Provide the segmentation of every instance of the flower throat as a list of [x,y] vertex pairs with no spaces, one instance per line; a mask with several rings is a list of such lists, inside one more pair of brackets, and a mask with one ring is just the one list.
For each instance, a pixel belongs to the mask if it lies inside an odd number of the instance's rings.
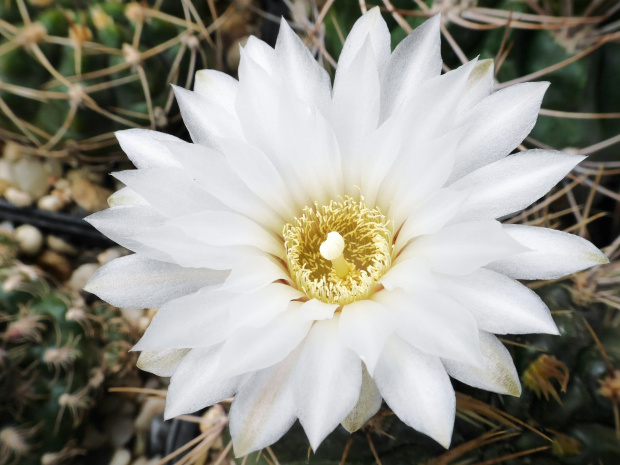
[[375,283],[390,268],[392,257],[392,238],[393,234],[390,223],[378,208],[368,209],[363,200],[357,201],[347,196],[339,201],[332,200],[328,205],[320,206],[316,202],[314,207],[305,207],[302,216],[284,226],[283,234],[289,271],[296,282],[298,289],[303,292],[310,298],[315,298],[323,302],[344,305],[369,297],[374,290]]

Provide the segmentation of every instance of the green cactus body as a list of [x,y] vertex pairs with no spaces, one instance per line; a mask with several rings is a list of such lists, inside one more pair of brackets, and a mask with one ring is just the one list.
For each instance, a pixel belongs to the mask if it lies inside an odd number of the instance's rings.
[[112,379],[125,373],[133,367],[134,361],[128,360],[128,351],[134,340],[133,332],[119,316],[119,310],[102,303],[87,306],[82,299],[52,288],[43,278],[32,279],[14,266],[0,267],[0,279],[3,283],[0,293],[0,368],[0,437],[2,453],[21,464],[38,463],[44,453],[57,453],[65,448],[77,446],[82,437],[91,409],[104,393],[105,378]]
[[[114,157],[121,153],[116,147],[113,132],[121,129],[141,127],[175,130],[170,124],[178,120],[178,108],[172,105],[170,82],[185,86],[197,68],[208,66],[204,61],[212,56],[205,25],[198,25],[196,18],[186,18],[184,10],[176,0],[144,3],[125,3],[108,0],[98,0],[81,5],[74,2],[51,2],[46,6],[35,6],[22,0],[9,0],[0,5],[0,19],[10,24],[0,43],[0,97],[4,103],[0,109],[0,122],[3,129],[2,139],[10,139],[22,145],[25,152],[41,155],[100,155]],[[208,25],[210,21],[206,2],[196,2],[195,8],[203,22]]]

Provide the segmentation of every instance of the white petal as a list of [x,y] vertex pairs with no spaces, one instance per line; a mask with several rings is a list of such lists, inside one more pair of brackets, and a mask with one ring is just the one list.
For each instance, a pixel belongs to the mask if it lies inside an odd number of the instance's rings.
[[454,129],[457,109],[467,86],[469,78],[477,63],[477,58],[462,65],[458,68],[436,77],[429,79],[413,90],[407,102],[399,112],[393,114],[391,118],[406,118],[402,125],[403,137],[406,141],[427,140],[443,136],[450,129]]
[[430,141],[424,141],[419,144],[411,144],[400,155],[410,155],[409,161],[402,157],[395,162],[390,173],[384,178],[379,195],[380,206],[389,205],[389,216],[394,222],[396,228],[400,227],[409,216],[412,210],[433,195],[443,186],[451,171],[456,151],[464,130],[456,130],[440,138]]
[[179,163],[175,161],[174,157],[167,148],[160,143],[163,141],[181,141],[181,139],[167,134],[145,129],[130,129],[114,132],[122,149],[137,168],[153,168],[172,167],[176,168],[180,167]]
[[483,362],[482,367],[477,367],[450,360],[442,360],[446,372],[452,377],[464,383],[474,387],[502,394],[507,394],[519,397],[521,393],[521,388],[519,377],[510,354],[501,342],[493,335],[484,331],[480,331],[480,345]]
[[391,118],[366,137],[364,146],[362,146],[359,156],[362,165],[361,172],[361,181],[362,193],[365,199],[366,204],[371,208],[375,206],[377,202],[377,198],[381,184],[385,177],[390,171],[401,150],[401,121],[397,118]]
[[276,213],[253,193],[239,177],[231,167],[223,154],[196,144],[186,143],[167,143],[162,143],[170,148],[184,168],[195,176],[201,187],[206,190],[232,209],[266,225],[279,234],[282,228],[282,217]]
[[393,313],[380,304],[370,300],[360,300],[344,306],[340,317],[339,334],[342,345],[355,351],[366,366],[371,376],[386,342],[395,331],[397,323]]
[[380,278],[379,283],[383,285],[388,291],[400,288],[406,291],[412,291],[416,289],[428,289],[436,287],[434,276],[430,273],[429,262],[425,257],[413,257],[406,260],[401,260],[391,266],[387,273]]
[[109,206],[112,207],[127,205],[149,205],[146,200],[131,189],[127,187],[123,187],[110,196],[107,200]]
[[227,246],[232,245],[248,245],[257,247],[278,257],[283,256],[283,245],[277,240],[275,236],[253,221],[243,216],[234,213],[221,211],[204,211],[175,219],[175,224],[185,231],[188,235],[211,245]]
[[456,215],[467,198],[466,193],[447,188],[438,191],[426,201],[412,211],[398,233],[394,247],[397,252],[412,239],[418,236],[437,233]]
[[303,303],[299,311],[303,320],[317,320],[330,319],[333,317],[334,313],[339,306],[338,304],[329,304],[313,298]]
[[194,92],[205,98],[211,103],[219,106],[227,111],[230,115],[235,115],[235,110],[234,106],[238,88],[238,81],[232,77],[220,71],[209,69],[205,69],[195,72]]
[[192,349],[185,357],[172,377],[167,394],[165,414],[165,419],[169,419],[178,415],[192,413],[230,397],[236,393],[247,377],[241,376],[230,378],[223,378],[217,373],[222,345],[208,348]]
[[467,221],[491,219],[495,219],[521,210],[540,198],[545,194],[567,174],[576,165],[586,157],[571,155],[560,152],[535,149],[509,156],[470,173],[449,186],[456,190],[466,190],[469,196],[456,218]]
[[409,96],[423,81],[440,74],[442,63],[440,52],[440,15],[436,15],[417,28],[395,48],[386,66],[382,79],[381,121],[386,120]]
[[244,47],[245,54],[264,69],[268,74],[272,74],[275,61],[275,50],[263,41],[253,36],[250,36]]
[[[214,246],[208,245],[198,239],[188,236],[180,227],[168,223],[161,226],[147,231],[135,233],[132,238],[144,246],[160,251],[165,251],[166,255],[171,257],[170,261],[189,268],[209,268],[219,270],[229,270],[233,268],[243,259],[252,258],[266,254],[262,250],[249,246]],[[141,249],[139,254],[144,255]]]
[[469,130],[459,149],[452,175],[449,182],[453,181],[480,167],[494,162],[506,156],[519,145],[529,133],[535,124],[543,96],[549,84],[544,82],[532,82],[513,85],[494,93],[481,101],[471,111],[461,117],[468,122]]
[[263,326],[268,323],[281,313],[287,310],[291,300],[298,299],[304,297],[302,293],[293,287],[285,284],[277,283],[272,283],[255,292],[236,296],[231,305],[231,324],[233,328],[238,328],[242,326],[254,326],[257,333],[261,331],[258,327]]
[[124,171],[112,173],[115,177],[147,200],[150,205],[163,215],[169,218],[173,218],[208,209],[213,210],[229,210],[229,208],[212,195],[203,189],[187,171],[180,169],[167,167],[169,168],[156,168]]
[[[464,115],[470,111],[477,103],[492,93],[495,82],[494,73],[494,61],[491,59],[485,59],[477,62],[469,77],[465,90],[458,107],[457,113],[459,116]],[[462,120],[466,120],[465,116],[463,116]]]
[[206,286],[223,282],[229,272],[216,271],[207,269],[193,269],[183,268],[175,264],[165,263],[145,258],[138,255],[131,255],[113,260],[97,270],[85,287],[87,291],[95,294],[104,300],[118,307],[143,308],[150,307],[157,308],[169,301],[194,292]]
[[335,429],[357,402],[360,391],[362,379],[361,362],[354,352],[341,346],[338,337],[338,317],[317,322],[313,327],[303,345],[292,380],[297,417],[298,416],[312,447],[315,451],[326,436]]
[[423,354],[395,335],[387,344],[378,364],[373,377],[381,394],[389,406],[403,422],[434,439],[446,448],[450,445],[454,423],[456,402],[454,390],[439,358]]
[[340,166],[335,163],[340,160],[337,142],[331,128],[321,113],[302,101],[300,97],[283,84],[277,82],[260,66],[242,51],[242,58],[239,69],[240,87],[236,107],[247,141],[267,155],[284,181],[299,209],[316,201],[323,203],[330,199],[327,195],[340,195],[342,190],[335,190],[338,182],[342,183]]
[[139,369],[164,377],[170,377],[175,373],[182,360],[189,351],[189,349],[166,349],[162,350],[154,350],[141,352],[136,364]]
[[166,223],[166,218],[149,205],[133,205],[129,204],[111,208],[97,212],[85,218],[86,221],[114,242],[145,257],[166,262],[174,262],[173,258],[167,253],[160,249],[145,245],[140,240],[136,239],[137,235],[160,227]]
[[379,411],[382,403],[382,397],[374,381],[367,371],[365,365],[362,365],[362,383],[358,401],[353,408],[342,422],[342,426],[348,431],[352,433],[358,430]]
[[381,15],[379,7],[373,7],[365,14],[357,20],[347,37],[338,60],[337,74],[351,65],[364,43],[367,37],[370,39],[374,56],[375,56],[378,69],[382,70],[389,58],[391,50],[391,38],[386,24]]
[[378,204],[389,212],[388,216],[394,223],[394,228],[400,228],[412,211],[440,189],[449,175],[454,158],[455,149],[458,146],[460,135],[452,133],[428,143],[424,143],[420,146],[411,145],[400,154],[410,154],[410,160],[404,163],[402,159],[395,162],[390,172],[384,177],[378,197]]
[[285,271],[282,266],[267,256],[256,256],[254,257],[246,257],[233,267],[230,274],[222,286],[222,290],[238,293],[251,294],[258,290],[263,288],[269,284],[279,280],[290,281],[290,277]]
[[521,225],[504,225],[504,231],[524,246],[532,250],[509,258],[498,260],[488,265],[487,267],[516,279],[556,279],[598,265],[609,263],[608,259],[590,242],[578,236],[555,230],[545,228]]
[[393,114],[389,120],[398,120],[400,127],[400,134],[395,135],[401,139],[401,150],[383,180],[378,202],[385,208],[389,205],[390,217],[398,228],[412,209],[442,187],[450,176],[458,148],[466,130],[464,127],[454,129],[455,113],[469,76],[477,61],[473,60],[450,72],[428,80],[415,89],[403,109]]
[[248,55],[243,47],[240,51],[241,58],[238,71],[239,77],[239,87],[237,99],[235,103],[235,110],[241,123],[244,135],[248,142],[267,153],[271,153],[273,148],[280,142],[271,137],[274,133],[273,123],[278,117],[278,107],[273,103],[279,100],[280,90],[269,73]]
[[269,154],[281,174],[293,196],[297,200],[299,209],[318,201],[321,205],[327,203],[335,197],[342,194],[342,178],[341,153],[334,129],[321,112],[305,107],[297,97],[281,93],[277,104],[280,111],[276,126],[278,133],[277,137],[279,146]]
[[132,350],[178,349],[204,347],[208,347],[222,342],[229,332],[229,309],[234,296],[212,288],[203,288],[198,292],[167,302],[155,315],[144,335]]
[[314,58],[306,46],[295,32],[291,29],[286,20],[282,17],[275,49],[276,60],[274,73],[280,80],[281,84],[290,88],[293,94],[298,96],[305,101],[308,105],[315,106],[325,112],[331,95],[331,80],[327,72]]
[[296,420],[295,407],[291,385],[292,372],[296,365],[300,350],[297,349],[281,362],[273,367],[262,370],[253,375],[242,387],[233,402],[229,413],[230,427],[234,450],[236,457],[240,457],[271,445],[287,432]]
[[462,275],[467,274],[493,261],[518,254],[528,250],[502,229],[502,225],[496,221],[476,221],[448,226],[436,234],[420,237],[410,244],[397,259],[402,260],[416,255],[427,259],[432,270],[451,275]]
[[397,321],[396,331],[398,335],[417,348],[429,354],[462,361],[467,363],[480,364],[479,338],[476,321],[467,309],[452,299],[438,292],[428,291],[417,291],[413,293],[406,293],[400,290],[392,291],[383,290],[374,295],[373,300],[377,301],[393,312]]
[[331,112],[331,120],[338,139],[342,161],[342,167],[346,192],[351,195],[357,192],[356,188],[361,182],[361,166],[359,153],[365,142],[365,136],[377,127],[379,114],[380,80],[370,38],[367,38],[361,49],[348,68],[337,72],[334,84]]
[[[298,175],[296,170],[301,168],[300,164],[305,167],[305,162],[297,155],[299,148],[304,146],[306,141],[299,141],[297,137],[304,125],[299,122],[297,116],[283,115],[284,111],[293,109],[303,114],[308,112],[308,107],[294,108],[302,101],[296,96],[288,96],[284,89],[273,80],[264,69],[251,59],[242,49],[241,60],[239,68],[240,84],[238,97],[236,103],[236,111],[239,117],[246,139],[254,146],[258,148],[269,157],[286,183],[295,200],[301,207],[307,205],[307,196],[304,190],[306,181],[314,181],[314,175],[308,180]],[[316,134],[312,135],[316,139]]]
[[219,142],[222,150],[226,155],[230,165],[241,179],[261,200],[270,205],[284,217],[293,218],[298,213],[291,199],[291,195],[281,176],[268,157],[258,149],[242,141],[231,139],[226,139]]
[[274,318],[266,326],[255,328],[246,326],[238,329],[228,336],[223,349],[221,368],[223,375],[232,376],[269,367],[281,361],[296,348],[309,331],[313,322],[301,320],[298,310],[301,302],[291,302],[288,310],[281,313]]
[[536,293],[520,283],[504,275],[487,269],[481,268],[468,275],[462,276],[437,276],[440,288],[444,289],[446,293],[467,308],[475,318],[479,328],[497,334],[516,334],[539,333],[558,334],[557,328],[546,305]]
[[177,86],[172,85],[177,102],[180,108],[184,123],[187,128],[194,143],[213,148],[218,148],[217,138],[221,137],[228,138],[236,138],[243,139],[243,137],[239,123],[237,119],[221,107],[212,103],[207,99],[195,92],[187,90]]

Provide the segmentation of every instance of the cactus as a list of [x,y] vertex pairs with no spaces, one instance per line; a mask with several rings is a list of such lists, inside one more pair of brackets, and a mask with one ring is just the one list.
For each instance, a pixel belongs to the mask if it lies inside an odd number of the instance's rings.
[[212,25],[204,25],[211,22],[207,2],[181,2],[167,0],[148,7],[146,2],[125,3],[103,0],[88,2],[27,2],[23,0],[0,1],[0,31],[4,37],[0,47],[0,138],[20,144],[24,153],[59,158],[77,157],[83,162],[119,160],[113,130],[140,127],[175,130],[180,119],[169,83],[190,86],[194,71],[211,63]]
[[[458,416],[449,452],[402,424],[385,406],[370,422],[352,436],[338,428],[308,460],[308,444],[298,424],[269,450],[252,456],[245,463],[310,464],[426,463],[431,464],[469,463],[608,464],[620,462],[620,418],[619,271],[617,203],[617,173],[596,160],[588,160],[546,198],[508,221],[552,227],[591,237],[598,245],[613,243],[607,250],[612,264],[556,282],[531,284],[552,310],[562,336],[535,335],[503,338],[516,362],[523,386],[522,397],[514,398],[479,391],[456,382]],[[134,3],[94,0],[79,10],[70,2],[0,1],[0,31],[5,38],[0,45],[0,137],[18,144],[24,153],[60,157],[76,156],[80,162],[102,164],[117,159],[112,130],[141,126],[174,132],[178,117],[166,79],[189,88],[194,70],[222,62],[221,52],[247,32],[231,33],[249,21],[230,6],[229,31],[220,30],[205,2],[173,1]],[[442,54],[449,69],[459,65],[462,57],[495,58],[498,87],[512,80],[552,80],[536,128],[524,146],[567,148],[605,160],[620,160],[617,144],[620,125],[617,77],[620,73],[619,10],[617,1],[428,0],[424,1],[378,0],[389,23],[393,47],[427,17],[442,11],[444,23]],[[113,377],[121,378],[135,363],[127,351],[132,336],[115,309],[104,304],[85,305],[80,299],[49,287],[30,267],[9,264],[15,255],[14,241],[0,234],[0,271],[3,289],[0,295],[0,394],[11,401],[0,406],[0,457],[20,463],[36,463],[43,453],[48,461],[69,459],[79,451],[82,430],[104,385]],[[360,2],[338,0],[304,8],[301,1],[290,17],[300,35],[333,75],[342,42],[360,13]],[[196,459],[231,451],[225,428],[225,412],[219,405],[213,433],[197,444]],[[213,448],[213,440],[222,432],[226,447]],[[212,29],[218,34],[215,48],[210,45]]]
[[87,305],[81,297],[63,292],[54,288],[31,267],[16,262],[0,269],[0,280],[3,284],[0,293],[0,397],[0,446],[2,458],[14,463],[40,463],[39,458],[46,454],[47,460],[71,457],[78,453],[80,440],[91,409],[103,394],[105,384],[125,376],[135,363],[128,351],[135,337],[132,330],[120,316],[118,310],[103,303]]

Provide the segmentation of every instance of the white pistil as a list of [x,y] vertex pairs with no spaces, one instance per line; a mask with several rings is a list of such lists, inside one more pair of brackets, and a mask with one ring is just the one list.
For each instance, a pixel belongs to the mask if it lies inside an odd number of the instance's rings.
[[337,232],[333,231],[328,233],[327,238],[320,246],[320,253],[324,259],[330,260],[338,277],[342,279],[346,278],[349,272],[349,265],[343,255],[345,244],[343,237]]

